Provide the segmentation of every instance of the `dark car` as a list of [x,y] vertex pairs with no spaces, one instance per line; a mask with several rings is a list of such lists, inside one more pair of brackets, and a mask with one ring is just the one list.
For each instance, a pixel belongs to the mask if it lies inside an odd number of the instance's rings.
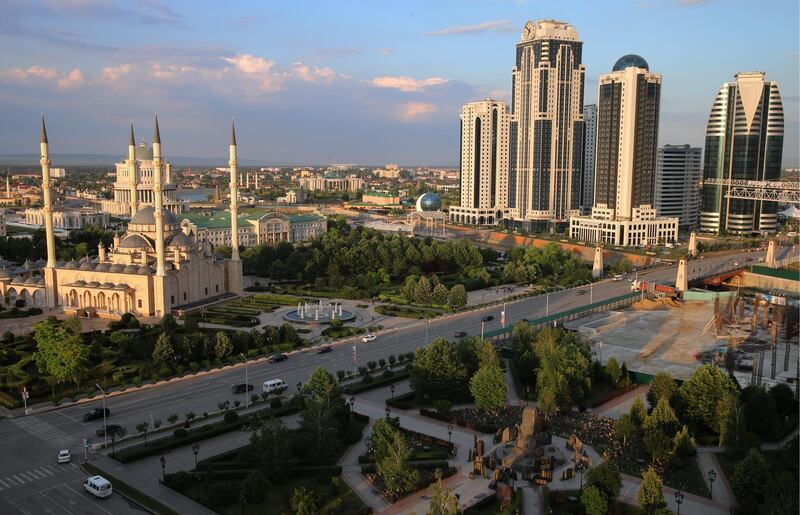
[[585,295],[586,293],[586,291],[584,290],[577,290],[576,293],[578,295]]
[[482,318],[483,323],[484,322],[488,322],[494,320],[494,316],[492,315],[488,315]]
[[244,393],[247,391],[251,391],[255,388],[253,384],[246,384],[242,383],[240,384],[234,384],[232,387],[232,393],[237,394]]
[[120,432],[122,428],[120,425],[114,424],[107,424],[105,428],[101,427],[96,430],[96,435],[99,437],[104,437],[107,430],[108,436],[112,436]]
[[285,354],[282,353],[271,356],[268,360],[268,363],[275,363],[287,360],[288,358],[289,357]]
[[321,347],[317,352],[318,354],[322,354],[332,352],[332,347],[329,345],[328,345]]
[[[95,408],[94,410],[88,413],[83,416],[83,421],[86,422],[102,419],[104,415],[104,411],[103,408]],[[105,410],[105,415],[106,417],[110,416],[110,411],[107,407]]]
[[454,337],[458,338],[462,338],[467,336],[467,333],[464,331],[458,331],[454,333]]

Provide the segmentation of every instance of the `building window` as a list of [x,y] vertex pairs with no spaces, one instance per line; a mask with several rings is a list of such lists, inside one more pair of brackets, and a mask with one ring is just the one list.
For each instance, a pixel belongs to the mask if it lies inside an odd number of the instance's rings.
[[208,295],[208,289],[206,286],[204,289],[204,294],[207,295]]
[[171,304],[174,304],[175,302],[175,298],[173,294],[171,297],[170,303],[171,301]]
[[219,285],[217,285],[219,284],[215,285],[215,292],[219,292]]
[[138,308],[142,308],[142,301],[143,300],[139,299],[138,298],[137,303]]
[[187,299],[187,294],[185,291],[183,294],[183,300],[186,301]]

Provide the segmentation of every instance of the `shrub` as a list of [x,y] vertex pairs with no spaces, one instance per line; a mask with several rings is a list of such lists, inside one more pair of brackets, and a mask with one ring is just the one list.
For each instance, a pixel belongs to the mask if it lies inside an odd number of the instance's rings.
[[227,410],[229,411],[226,411],[223,418],[226,423],[230,423],[235,422],[239,419],[239,416],[237,412],[232,410]]
[[153,422],[154,428],[157,429],[161,427],[162,423],[161,419],[155,419]]
[[260,394],[260,398],[265,401],[266,401],[270,394],[269,392],[263,392]]
[[405,360],[406,358],[405,354],[399,354],[397,357],[398,362],[402,364]]
[[405,352],[406,359],[409,361],[413,361],[415,357],[414,353],[412,352],[407,352],[406,354]]
[[367,376],[364,376],[361,382],[363,384],[370,384],[374,382],[374,378],[370,375],[365,375]]
[[359,366],[358,369],[360,375],[364,375],[366,374],[368,370],[366,366]]
[[378,366],[382,368],[382,367],[386,366],[386,360],[382,358],[381,357],[378,361]]
[[388,358],[388,362],[390,366],[394,365],[397,360],[398,359],[394,356],[396,355],[390,355]]
[[282,406],[282,402],[281,399],[276,397],[275,399],[274,397],[270,403],[270,408],[274,409],[278,409]]
[[188,434],[187,430],[183,428],[179,428],[173,431],[173,436],[176,438],[185,438]]
[[338,370],[336,373],[337,377],[340,381],[344,379],[346,375],[346,372],[343,370]]
[[234,404],[233,402],[235,408],[239,408],[241,404],[241,401],[239,400],[234,400]]
[[373,370],[377,367],[377,362],[370,360],[369,362],[368,360],[367,366],[371,372]]
[[381,377],[385,379],[386,379],[390,378],[394,376],[394,372],[388,369],[381,374]]
[[258,394],[252,394],[250,398],[251,403],[255,403],[259,401],[260,397]]

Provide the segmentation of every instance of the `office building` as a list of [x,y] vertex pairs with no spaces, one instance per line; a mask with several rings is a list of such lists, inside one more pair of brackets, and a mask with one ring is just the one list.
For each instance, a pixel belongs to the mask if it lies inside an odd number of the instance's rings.
[[731,198],[727,197],[732,184],[722,185],[707,184],[706,179],[771,181],[780,179],[784,132],[784,116],[781,97],[776,82],[765,80],[765,72],[741,72],[735,76],[734,81],[723,84],[714,101],[707,126],[701,200],[700,228],[702,232],[745,234],[776,231],[777,227],[777,202]]
[[[273,244],[281,242],[297,243],[306,242],[325,233],[327,229],[327,219],[318,213],[288,214],[266,210],[250,209],[238,216],[238,241],[240,246],[250,247],[265,243]],[[213,245],[231,246],[231,212],[226,210],[208,213],[196,212],[184,214],[179,217],[182,231],[187,234],[192,234],[198,241],[207,241]]]
[[582,44],[574,27],[567,23],[553,20],[528,21],[523,30],[521,40],[516,46],[516,61],[513,69],[510,173],[509,178],[509,206],[515,219],[527,230],[540,230],[554,227],[552,222],[566,222],[570,216],[579,214],[583,165],[583,100],[585,68],[582,62]]
[[593,205],[594,191],[595,158],[596,142],[596,128],[597,104],[584,105],[584,136],[583,143],[584,153],[582,183],[581,214],[589,214]]
[[702,148],[685,145],[666,145],[658,149],[658,154],[656,174],[656,210],[661,217],[678,217],[680,229],[691,229],[697,226],[700,206],[700,183],[702,175]]
[[449,212],[450,220],[459,223],[478,225],[493,225],[503,218],[507,205],[509,154],[509,124],[510,116],[504,102],[492,100],[484,100],[464,105],[460,116],[461,121],[460,170],[460,202],[458,206],[452,206]]
[[676,241],[678,218],[659,217],[655,208],[655,184],[661,80],[660,74],[650,72],[647,62],[638,55],[625,55],[616,62],[611,73],[602,75],[599,80],[594,188],[594,204],[590,216],[575,216],[570,219],[570,233],[573,238],[590,242],[629,246],[643,246]]

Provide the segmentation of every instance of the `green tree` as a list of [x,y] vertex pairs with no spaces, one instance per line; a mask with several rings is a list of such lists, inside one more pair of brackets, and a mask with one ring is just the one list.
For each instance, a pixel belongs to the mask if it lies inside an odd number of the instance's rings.
[[653,467],[649,467],[643,475],[642,481],[637,492],[637,504],[645,514],[653,514],[667,505],[664,499],[663,490],[663,486],[661,478]]
[[660,398],[665,398],[671,403],[677,393],[677,384],[674,378],[670,375],[661,371],[651,381],[649,390],[647,394],[647,399],[651,407],[655,407]]
[[418,471],[410,467],[408,463],[412,450],[411,446],[403,435],[398,432],[394,434],[393,442],[388,447],[384,456],[380,457],[376,462],[378,475],[380,475],[384,482],[386,492],[390,497],[399,498],[411,491],[418,482],[420,478]]
[[457,399],[463,397],[462,393],[466,385],[466,371],[459,359],[454,344],[442,338],[436,338],[426,347],[417,349],[410,375],[410,381],[416,393],[417,399],[421,401],[429,401],[439,399]]
[[615,500],[619,495],[622,485],[621,475],[617,467],[608,461],[594,467],[590,468],[585,477],[586,485],[596,488],[608,502]]
[[716,411],[716,430],[719,434],[719,446],[728,448],[729,450],[738,449],[744,441],[747,430],[745,412],[736,394],[729,394],[719,400]]
[[396,435],[400,434],[399,427],[399,423],[397,419],[381,418],[374,423],[371,436],[372,452],[376,459],[384,457],[388,452],[388,450],[394,441]]
[[779,423],[776,406],[773,398],[764,388],[755,386],[749,386],[740,391],[740,399],[743,406],[748,429],[752,431],[760,437],[764,438],[772,432],[775,426]]
[[673,457],[678,461],[681,466],[696,455],[696,445],[694,439],[689,434],[687,426],[683,425],[681,429],[676,432],[673,439]]
[[615,422],[615,429],[618,436],[622,438],[624,444],[626,444],[628,439],[633,437],[638,433],[640,428],[635,423],[633,418],[630,413],[624,414]]
[[662,463],[669,457],[673,450],[673,438],[678,422],[677,416],[669,404],[668,399],[662,398],[658,402],[655,408],[651,414],[647,416],[644,422],[644,442],[646,447],[652,458],[654,463]]
[[233,352],[233,347],[230,339],[228,335],[222,331],[216,332],[216,341],[214,349],[216,357],[220,359],[223,359],[229,356]]
[[324,402],[328,409],[332,408],[336,400],[341,397],[341,386],[335,377],[323,367],[318,367],[312,374],[308,382],[303,388],[304,396],[314,400]]
[[440,283],[434,287],[432,294],[432,299],[433,303],[439,305],[443,305],[447,304],[449,292],[446,286]]
[[430,281],[427,277],[423,276],[419,280],[416,285],[415,292],[415,301],[421,304],[431,304],[432,298],[433,288]]
[[478,409],[484,411],[497,409],[505,406],[507,399],[507,387],[502,369],[497,365],[487,364],[480,367],[470,380],[470,392],[475,400]]
[[727,395],[736,392],[736,386],[732,379],[719,368],[713,365],[704,365],[694,371],[690,379],[683,383],[679,389],[679,394],[690,419],[711,429],[715,429],[719,426],[717,418],[717,406],[720,400]]
[[783,383],[779,383],[769,389],[769,394],[772,398],[777,410],[778,414],[783,417],[790,413],[797,405],[796,401],[794,399],[794,394],[789,386]]
[[[764,502],[766,486],[769,482],[770,474],[770,469],[761,452],[754,448],[749,450],[745,457],[735,465],[731,483],[732,489],[738,503],[741,513],[757,513],[759,505]],[[797,489],[796,482],[792,489]]]
[[466,306],[468,301],[468,297],[466,289],[463,284],[455,284],[450,290],[448,298],[448,302],[451,306],[456,307],[461,307]]
[[621,376],[619,365],[617,361],[614,357],[610,357],[605,366],[605,373],[608,378],[611,385],[615,386],[619,384]]
[[90,349],[83,341],[80,332],[80,324],[64,322],[60,323],[54,318],[49,318],[34,325],[34,339],[38,348],[33,354],[33,359],[40,373],[53,377],[57,383],[71,381],[78,385],[80,381],[88,372],[88,365]]
[[408,301],[413,301],[415,298],[416,286],[417,278],[414,276],[408,276],[405,280],[403,285],[400,290],[400,295],[404,297]]
[[442,475],[441,471],[437,469],[435,473],[436,480],[432,487],[427,515],[457,515],[459,512],[458,505],[458,501],[452,491],[444,487],[442,480]]
[[776,470],[772,475],[772,480],[767,483],[766,496],[768,512],[775,515],[795,515],[800,512],[798,505],[798,494],[797,481],[790,471],[784,470]]
[[259,413],[255,413],[245,428],[250,434],[250,439],[253,458],[259,470],[266,480],[271,482],[280,480],[288,469],[293,465],[293,459],[290,447],[287,444],[289,434],[281,419],[269,418]]
[[333,411],[326,399],[312,399],[305,402],[305,406],[301,412],[300,417],[301,417],[300,426],[310,437],[310,447],[308,451],[311,456],[327,456],[335,449],[339,447],[340,443],[336,438],[337,432],[336,420],[333,417]]
[[608,506],[608,500],[599,489],[594,486],[586,486],[581,493],[580,499],[586,515],[605,515],[609,513]]
[[290,503],[291,508],[296,515],[316,515],[318,512],[318,501],[316,493],[312,490],[304,486],[297,486],[294,490],[291,496]]
[[165,332],[161,332],[158,337],[153,352],[152,357],[155,361],[166,362],[170,362],[174,361],[176,356],[175,349],[172,343],[170,335]]
[[255,471],[248,474],[241,486],[240,499],[243,503],[250,504],[260,504],[266,497],[270,484],[260,471]]
[[539,365],[536,377],[537,399],[540,408],[548,415],[553,413],[558,409],[569,409],[573,403],[582,401],[591,386],[590,373],[590,351],[587,345],[579,340],[577,336],[568,332],[554,329],[544,329],[537,334],[534,346],[534,353]]

